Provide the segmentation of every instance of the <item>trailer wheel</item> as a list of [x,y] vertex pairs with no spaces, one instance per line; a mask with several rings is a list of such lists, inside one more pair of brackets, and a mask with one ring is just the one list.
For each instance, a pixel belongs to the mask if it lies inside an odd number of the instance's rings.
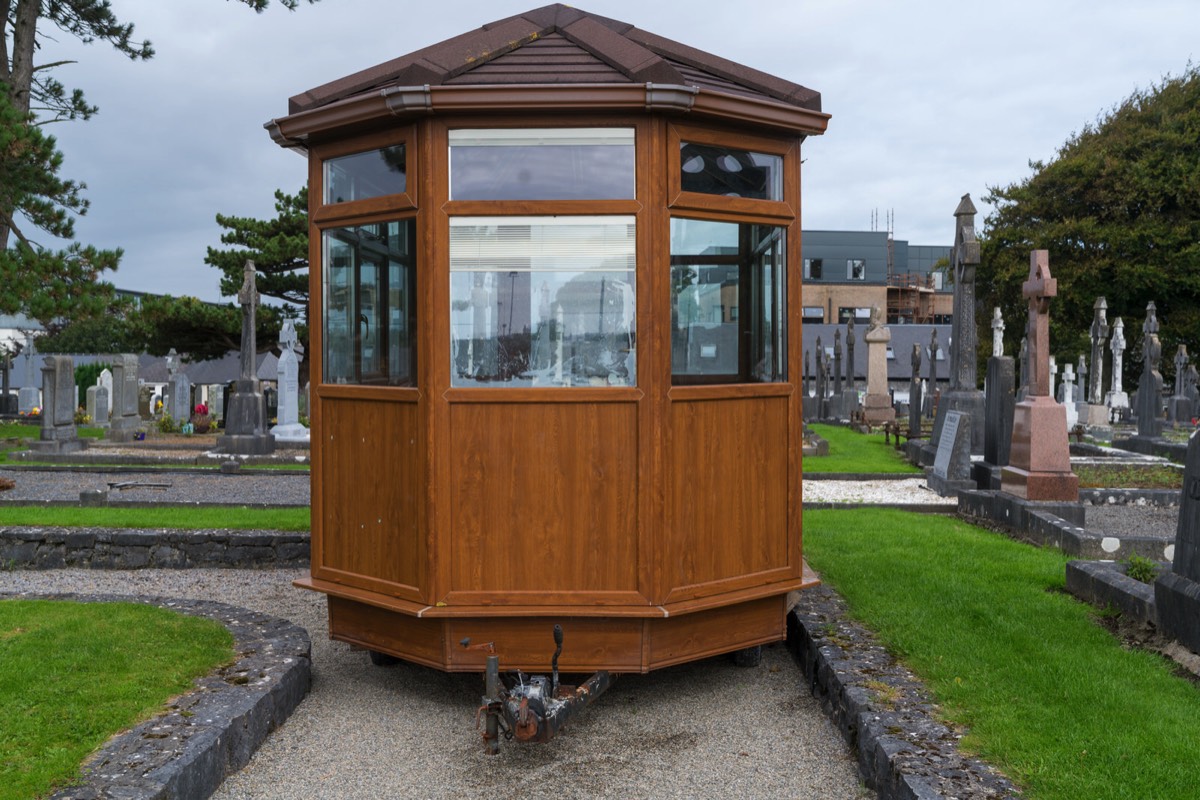
[[762,653],[762,645],[736,650],[732,654],[733,660],[736,666],[743,668],[756,667],[761,663]]
[[400,663],[401,659],[391,655],[371,650],[369,653],[370,660],[373,665],[383,667],[394,666]]

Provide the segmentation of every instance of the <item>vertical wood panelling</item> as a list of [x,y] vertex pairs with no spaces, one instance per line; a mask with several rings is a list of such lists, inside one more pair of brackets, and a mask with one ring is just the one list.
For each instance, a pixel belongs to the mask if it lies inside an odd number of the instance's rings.
[[423,517],[424,488],[418,404],[324,398],[321,404],[323,479],[320,489],[324,510],[322,525],[325,533],[318,559],[314,557],[314,576],[394,593],[401,597],[420,599],[414,590],[422,585],[424,564]]
[[[632,403],[579,403],[557,404],[509,403],[461,403],[450,407],[452,482],[446,489],[452,504],[452,584],[454,592],[576,592],[581,599],[594,592],[637,592],[637,405]],[[547,602],[552,597],[535,595],[524,602]]]
[[789,400],[786,396],[722,400],[674,401],[671,407],[670,507],[668,540],[671,554],[665,565],[668,585],[673,589],[733,579],[788,567],[788,468]]

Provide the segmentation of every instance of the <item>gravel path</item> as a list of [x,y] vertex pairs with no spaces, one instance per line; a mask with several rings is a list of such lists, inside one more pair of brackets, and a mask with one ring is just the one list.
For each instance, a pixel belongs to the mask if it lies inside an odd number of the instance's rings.
[[861,786],[851,753],[810,695],[795,660],[783,645],[767,647],[760,667],[741,670],[722,657],[640,676],[626,675],[558,739],[547,745],[502,744],[499,757],[484,757],[474,718],[482,688],[478,676],[451,675],[416,666],[372,667],[365,653],[327,639],[324,597],[289,586],[306,571],[203,570],[114,572],[59,570],[45,572],[0,572],[0,588],[15,591],[111,592],[213,599],[285,617],[307,628],[313,641],[313,690],[289,721],[271,736],[246,768],[227,779],[214,798],[454,798],[491,796],[533,798],[683,798],[706,797],[862,799],[875,796]]
[[1179,514],[1179,507],[1138,506],[1134,505],[1101,505],[1087,507],[1085,511],[1085,528],[1089,531],[1107,536],[1145,536],[1171,539],[1175,538]]
[[946,505],[950,511],[957,506],[957,500],[954,496],[942,497],[928,487],[924,476],[898,480],[858,480],[852,481],[830,480],[808,480],[803,482],[803,500],[810,502],[823,502],[857,504],[864,503],[884,503],[896,505]]
[[[51,500],[79,502],[82,490],[109,490],[109,504],[130,503],[218,503],[234,505],[308,505],[310,500],[310,476],[306,473],[279,472],[268,474],[223,474],[215,471],[203,472],[166,471],[154,472],[99,472],[83,471],[0,469],[0,476],[15,482],[15,488],[0,493],[0,500],[32,502]],[[169,484],[165,487],[138,487],[123,489],[108,489],[111,483]]]

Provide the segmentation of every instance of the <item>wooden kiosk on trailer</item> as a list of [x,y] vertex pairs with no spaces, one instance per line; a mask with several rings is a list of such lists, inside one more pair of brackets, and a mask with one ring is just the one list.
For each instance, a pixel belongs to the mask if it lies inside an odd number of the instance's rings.
[[459,641],[493,642],[507,669],[548,669],[555,622],[565,630],[562,670],[639,672],[783,639],[787,594],[801,587],[800,145],[827,125],[818,93],[615,21],[556,4],[515,16],[292,97],[289,115],[266,124],[277,144],[306,153],[310,164],[312,519],[311,577],[297,584],[328,594],[331,637],[446,671],[482,671],[486,654]]

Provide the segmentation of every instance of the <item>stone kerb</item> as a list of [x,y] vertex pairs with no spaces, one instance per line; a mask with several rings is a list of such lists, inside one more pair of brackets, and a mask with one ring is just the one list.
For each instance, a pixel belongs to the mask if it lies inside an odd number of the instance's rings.
[[152,605],[221,622],[233,636],[237,661],[195,681],[195,689],[170,702],[167,712],[113,738],[96,752],[83,767],[83,783],[52,794],[52,800],[97,800],[101,798],[202,800],[214,793],[226,776],[244,767],[269,733],[281,726],[305,697],[311,685],[311,643],[306,630],[286,620],[216,602],[130,596],[62,594],[42,595],[0,593],[3,598],[67,600],[78,602],[128,602]]
[[309,566],[310,538],[308,533],[274,531],[174,530],[35,527],[0,527],[0,563],[12,568],[55,569],[69,567],[99,569],[180,569],[205,567],[274,568],[293,568]]

